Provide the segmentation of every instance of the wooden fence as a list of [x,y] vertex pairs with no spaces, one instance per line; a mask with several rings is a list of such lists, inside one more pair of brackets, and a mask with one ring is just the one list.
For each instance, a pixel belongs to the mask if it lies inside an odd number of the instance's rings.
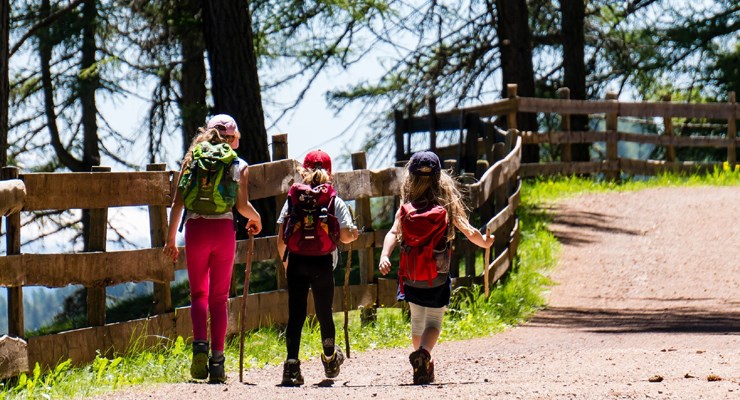
[[[7,255],[0,257],[0,285],[8,288],[9,336],[0,340],[0,378],[17,375],[38,363],[44,367],[50,367],[69,358],[78,363],[92,360],[99,351],[105,355],[123,352],[137,339],[137,345],[154,346],[177,336],[190,337],[192,332],[189,307],[173,309],[170,288],[176,270],[186,269],[185,250],[181,249],[179,259],[174,263],[161,253],[167,229],[167,207],[171,204],[176,171],[166,171],[164,164],[152,164],[143,172],[112,172],[102,167],[91,173],[21,173],[14,167],[3,168],[3,180],[0,184],[0,208],[6,217]],[[490,158],[480,163],[480,180],[467,185],[470,206],[480,211],[481,221],[493,232],[497,232],[494,257],[482,276],[467,266],[462,275],[454,263],[453,272],[459,285],[474,281],[494,282],[510,268],[519,240],[519,227],[515,211],[519,203],[521,140],[512,132],[501,136]],[[63,287],[71,284],[84,285],[87,289],[87,316],[90,327],[24,339],[23,286]],[[65,254],[21,254],[21,212],[70,209],[90,210],[90,252]],[[354,200],[360,224],[371,227],[370,198],[398,195],[404,168],[397,167],[375,170],[365,169],[365,153],[357,153],[352,156],[354,170],[335,173],[334,180],[336,191],[344,200]],[[350,285],[350,308],[396,305],[396,281],[376,278],[373,248],[381,247],[387,231],[370,229],[352,244],[352,251],[358,251],[360,262],[360,282]],[[106,324],[105,288],[121,282],[153,282],[156,315],[144,319]],[[109,207],[147,206],[149,213],[150,248],[110,251],[106,249]],[[297,177],[298,161],[286,159],[250,166],[250,195],[252,199],[273,197],[280,203]],[[278,290],[247,295],[245,329],[251,329],[270,324],[287,323],[287,292],[278,273]],[[255,238],[253,261],[273,260],[277,258],[276,236]],[[242,296],[229,299],[229,334],[237,333],[239,311],[242,306]],[[273,158],[287,154],[287,135],[276,135],[273,139]],[[237,241],[235,265],[246,262],[247,241]],[[342,288],[338,286],[333,310],[343,311]]]
[[[740,108],[733,92],[728,93],[728,103],[703,103],[699,104],[672,102],[667,95],[662,102],[625,102],[617,100],[616,94],[608,93],[605,100],[570,100],[567,88],[560,89],[561,99],[548,99],[517,97],[517,85],[508,85],[508,98],[488,104],[439,112],[430,107],[429,115],[404,117],[402,112],[396,112],[396,157],[400,160],[407,159],[412,152],[412,137],[420,132],[426,136],[421,142],[447,157],[456,158],[469,173],[475,170],[475,160],[491,150],[491,144],[500,133],[494,123],[516,129],[517,113],[533,113],[558,116],[561,129],[542,132],[521,132],[522,145],[547,145],[560,146],[560,161],[521,164],[521,177],[560,174],[601,174],[610,179],[617,179],[622,173],[630,175],[654,175],[669,171],[690,173],[711,171],[723,162],[695,160],[677,160],[676,147],[696,147],[726,149],[726,162],[732,167],[737,164],[737,150],[740,145],[736,122],[740,117]],[[680,136],[675,134],[677,125],[673,119],[713,121],[724,131],[724,136]],[[665,158],[660,160],[649,159],[645,160],[620,157],[618,151],[619,143],[647,144],[665,147]],[[620,117],[634,117],[662,120],[662,135],[651,135],[618,131]],[[571,145],[575,143],[593,144],[603,142],[605,149],[603,157],[586,161],[571,161]],[[604,116],[605,131],[571,131],[571,115]],[[457,143],[447,144],[441,147],[437,146],[437,137],[441,131],[459,131]]]

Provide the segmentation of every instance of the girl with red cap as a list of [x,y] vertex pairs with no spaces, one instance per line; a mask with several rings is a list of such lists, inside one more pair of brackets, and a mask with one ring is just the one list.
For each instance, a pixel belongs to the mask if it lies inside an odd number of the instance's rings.
[[330,183],[332,178],[331,160],[328,154],[320,150],[308,152],[302,166],[298,170],[304,182],[292,185],[278,219],[278,234],[277,247],[286,269],[289,298],[288,302],[289,312],[286,336],[287,358],[285,362],[281,385],[298,386],[305,382],[300,369],[299,352],[302,328],[307,315],[307,298],[310,287],[313,295],[316,316],[319,321],[322,341],[322,352],[321,357],[326,378],[334,378],[338,375],[344,356],[339,347],[335,345],[335,326],[332,314],[334,287],[333,271],[337,258],[336,242],[350,243],[358,238],[359,234],[348,208],[342,199],[337,196]]
[[414,153],[406,166],[406,171],[401,189],[401,206],[395,216],[394,224],[385,237],[379,263],[379,272],[384,275],[390,272],[391,264],[389,256],[399,242],[402,247],[399,274],[399,292],[398,299],[409,303],[412,329],[411,336],[414,351],[408,356],[413,369],[413,384],[427,384],[434,381],[434,363],[430,354],[441,333],[443,315],[450,301],[451,283],[449,275],[450,253],[450,243],[454,236],[454,228],[459,229],[472,243],[488,249],[493,243],[495,237],[482,234],[468,222],[467,212],[455,180],[442,169],[437,155],[429,151]]
[[[217,214],[196,212],[188,209],[184,216],[186,257],[191,296],[191,314],[193,329],[193,355],[190,372],[194,379],[208,379],[212,382],[223,383],[226,379],[224,367],[224,345],[227,326],[227,303],[235,255],[236,244],[234,216],[231,210]],[[235,120],[230,116],[222,114],[212,117],[204,128],[200,128],[183,160],[178,182],[193,161],[193,152],[197,145],[206,142],[216,145],[226,143],[233,149],[238,148],[240,135]],[[260,233],[262,227],[260,216],[249,201],[247,163],[237,156],[229,171],[222,179],[230,179],[237,182],[235,206],[239,213],[248,218],[247,229],[254,234]],[[179,253],[176,243],[176,236],[185,208],[184,196],[178,186],[174,195],[170,213],[170,221],[164,253],[176,261]],[[208,333],[208,317],[210,313],[211,346],[209,350]]]

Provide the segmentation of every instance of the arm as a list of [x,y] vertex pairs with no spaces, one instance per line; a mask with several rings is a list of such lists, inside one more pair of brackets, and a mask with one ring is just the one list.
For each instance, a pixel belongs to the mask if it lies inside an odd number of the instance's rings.
[[492,246],[494,242],[494,235],[492,234],[485,236],[478,230],[471,225],[466,219],[458,217],[459,218],[455,218],[454,223],[455,227],[466,236],[468,240],[480,247],[484,248],[488,248]]
[[400,208],[396,214],[393,225],[389,232],[386,235],[383,242],[383,247],[380,258],[379,265],[379,271],[383,276],[390,272],[391,263],[389,257],[397,245],[397,236],[400,223]]
[[261,217],[249,200],[249,194],[248,190],[249,184],[249,176],[248,167],[244,167],[240,172],[239,187],[237,195],[237,202],[236,204],[238,212],[249,220],[247,224],[247,229],[254,234],[258,234],[262,228]]
[[[176,243],[177,230],[180,224],[184,208],[184,202],[176,184],[176,187],[170,211],[168,230],[166,241],[163,249],[163,253],[175,261],[177,260],[179,252]],[[179,182],[183,171],[181,169],[177,182]]]

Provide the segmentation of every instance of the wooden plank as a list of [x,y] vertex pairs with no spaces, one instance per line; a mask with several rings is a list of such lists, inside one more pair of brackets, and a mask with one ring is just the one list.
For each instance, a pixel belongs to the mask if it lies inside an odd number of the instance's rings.
[[740,118],[740,108],[736,105],[717,103],[702,103],[650,102],[619,102],[615,103],[607,100],[575,100],[549,99],[518,97],[518,112],[571,114],[604,114],[613,113],[622,116],[644,117],[667,116],[682,118],[728,119],[734,114],[735,118]]
[[5,379],[17,376],[29,370],[27,343],[22,339],[2,335],[0,338],[0,379]]
[[[730,116],[727,122],[727,137],[730,141],[727,147],[727,161],[731,170],[734,170],[734,165],[735,167],[737,161],[735,140],[737,135],[736,119],[738,118],[734,115]],[[733,91],[728,94],[728,103],[733,107],[737,105],[736,100],[736,95],[734,91]]]
[[92,209],[125,206],[152,205],[169,206],[172,201],[172,194],[170,190],[170,184],[174,171],[162,172],[136,172],[44,173],[27,173],[19,175],[26,187],[27,195],[23,210],[27,211],[44,210]]
[[300,176],[296,170],[302,164],[295,160],[289,159],[251,165],[249,167],[249,194],[250,200],[272,197],[277,195],[286,194],[291,186],[295,182],[300,181]]
[[496,258],[491,264],[487,272],[489,274],[489,278],[490,282],[496,282],[510,269],[511,265],[511,257],[510,250],[507,248],[499,255]]
[[[274,161],[283,160],[288,158],[288,137],[287,132],[283,134],[272,135],[272,160]],[[287,280],[285,267],[281,258],[277,257],[279,259],[275,266],[277,289],[287,289]],[[276,211],[276,221],[286,200],[288,194],[281,194],[276,196],[275,195]],[[236,283],[232,282],[232,288],[236,288]]]
[[433,120],[432,116],[428,115],[407,118],[404,132],[408,134],[412,133],[431,132],[434,128],[435,132],[444,131],[453,131],[461,129],[461,122],[458,114],[446,114],[437,114],[436,119]]
[[481,105],[459,108],[455,108],[449,111],[443,112],[437,112],[437,117],[450,116],[458,119],[461,113],[477,113],[482,118],[503,115],[516,111],[516,101],[512,99],[503,99],[490,103]]
[[334,187],[340,197],[345,200],[354,200],[360,198],[376,197],[397,195],[400,191],[403,177],[405,172],[403,167],[395,167],[378,170],[361,170],[340,172],[334,173]]
[[0,285],[9,287],[34,286],[62,287],[72,284],[79,284],[91,287],[101,287],[126,282],[154,281],[164,283],[174,279],[172,263],[162,252],[161,247],[148,249],[68,254],[23,254],[0,257]]
[[377,283],[378,293],[377,304],[381,307],[396,307],[399,303],[397,299],[398,281],[395,279],[379,278]]

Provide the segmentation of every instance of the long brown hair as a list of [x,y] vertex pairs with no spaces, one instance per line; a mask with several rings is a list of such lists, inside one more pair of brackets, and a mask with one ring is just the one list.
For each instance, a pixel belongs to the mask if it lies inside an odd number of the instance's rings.
[[457,183],[447,172],[443,170],[436,174],[429,176],[417,176],[409,172],[409,164],[407,164],[404,179],[401,188],[401,201],[404,203],[411,203],[418,208],[422,208],[428,205],[439,205],[445,208],[449,217],[449,225],[447,235],[448,241],[454,239],[454,220],[467,226],[468,211],[464,203],[460,189]]

